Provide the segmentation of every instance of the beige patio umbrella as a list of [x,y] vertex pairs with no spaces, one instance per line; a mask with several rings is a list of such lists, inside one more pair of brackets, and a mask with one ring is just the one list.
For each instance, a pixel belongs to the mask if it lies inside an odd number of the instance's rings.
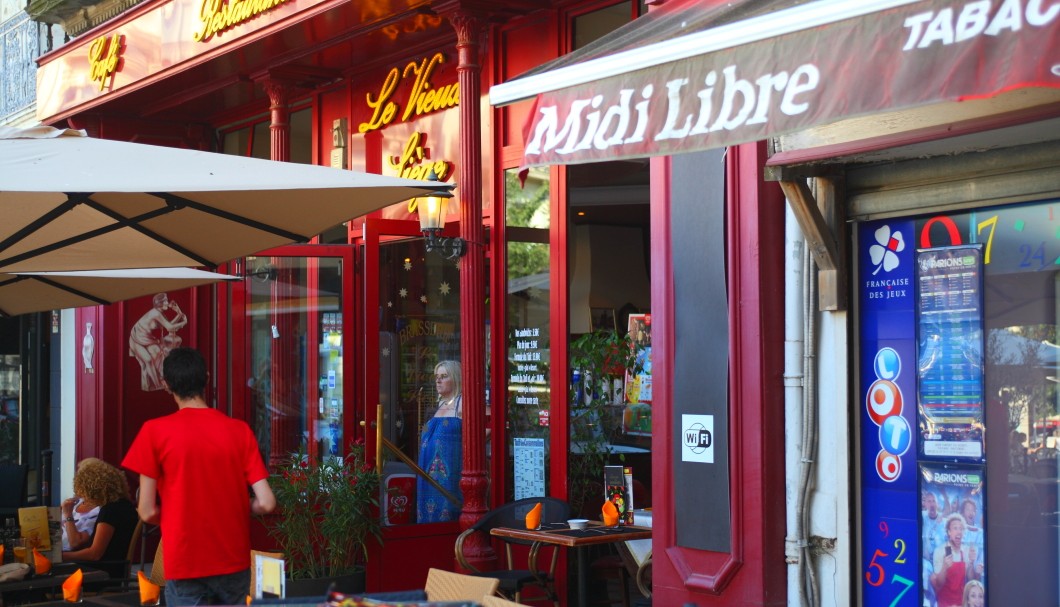
[[215,267],[220,263],[293,242],[302,242],[342,222],[436,189],[438,184],[330,168],[91,138],[82,132],[41,127],[26,129],[0,128],[0,272],[50,271],[174,267]]
[[59,272],[34,272],[19,274],[0,274],[0,315],[11,316],[27,313],[104,304],[223,281],[240,280],[235,276],[188,268],[150,268],[144,269],[100,270]]

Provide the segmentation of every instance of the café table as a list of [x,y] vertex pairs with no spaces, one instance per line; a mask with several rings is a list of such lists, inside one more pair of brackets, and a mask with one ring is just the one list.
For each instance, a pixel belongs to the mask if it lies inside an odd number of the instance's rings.
[[79,567],[82,571],[84,583],[103,581],[109,578],[108,574],[104,571],[87,567],[76,563],[57,563],[52,566],[52,571],[44,575],[31,575],[25,579],[0,583],[0,606],[12,604],[13,597],[31,596],[36,592],[42,594],[47,591],[56,592],[62,585]]
[[504,527],[497,527],[490,530],[491,535],[528,541],[540,544],[556,545],[575,550],[577,559],[577,594],[579,607],[587,607],[587,562],[586,551],[589,546],[604,544],[617,543],[651,538],[651,528],[627,525],[623,526],[606,527],[598,521],[590,521],[585,529],[572,529],[565,523],[543,524],[540,529],[533,530]]

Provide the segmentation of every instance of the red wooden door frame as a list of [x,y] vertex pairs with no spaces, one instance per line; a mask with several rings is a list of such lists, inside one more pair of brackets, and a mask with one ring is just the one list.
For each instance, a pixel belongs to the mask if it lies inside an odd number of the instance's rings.
[[652,158],[652,240],[653,367],[655,395],[660,407],[653,433],[653,511],[653,599],[657,604],[678,605],[693,602],[699,605],[784,605],[786,601],[786,571],[784,562],[785,500],[769,498],[784,495],[783,408],[783,286],[784,198],[775,184],[763,182],[761,169],[766,159],[764,143],[755,143],[729,148],[726,158],[726,229],[730,322],[730,474],[731,552],[721,553],[677,547],[673,495],[674,430],[673,412],[674,296],[670,226],[670,158]]

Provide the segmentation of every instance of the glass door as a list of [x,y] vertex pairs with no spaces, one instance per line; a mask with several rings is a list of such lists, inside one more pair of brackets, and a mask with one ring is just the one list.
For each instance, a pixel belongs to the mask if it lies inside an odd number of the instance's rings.
[[346,312],[352,297],[352,281],[344,281],[344,271],[352,266],[352,250],[332,246],[335,256],[262,256],[247,258],[246,289],[248,294],[245,313],[249,330],[247,365],[247,383],[252,411],[251,422],[267,465],[276,468],[300,450],[321,458],[342,457],[352,430],[352,421],[347,414],[348,382],[355,352],[345,349],[350,321]]
[[[371,219],[366,222],[364,233],[365,384],[366,420],[370,428],[381,424],[382,445],[377,444],[375,432],[365,432],[369,453],[376,452],[385,464],[383,472],[383,523],[390,526],[455,521],[463,504],[458,484],[462,465],[462,439],[460,419],[460,314],[458,261],[426,250],[417,222]],[[429,470],[433,483],[416,469]],[[455,236],[455,227],[450,226],[444,236]]]

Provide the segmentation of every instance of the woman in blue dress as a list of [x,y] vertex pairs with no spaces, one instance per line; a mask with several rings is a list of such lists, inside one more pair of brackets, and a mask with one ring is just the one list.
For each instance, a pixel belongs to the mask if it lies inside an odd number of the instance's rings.
[[426,423],[421,434],[418,464],[427,474],[460,502],[452,504],[443,493],[422,477],[417,477],[417,523],[425,523],[457,520],[461,509],[462,499],[459,484],[462,468],[462,421],[461,366],[457,361],[443,360],[435,366],[435,382],[439,400],[438,410]]

